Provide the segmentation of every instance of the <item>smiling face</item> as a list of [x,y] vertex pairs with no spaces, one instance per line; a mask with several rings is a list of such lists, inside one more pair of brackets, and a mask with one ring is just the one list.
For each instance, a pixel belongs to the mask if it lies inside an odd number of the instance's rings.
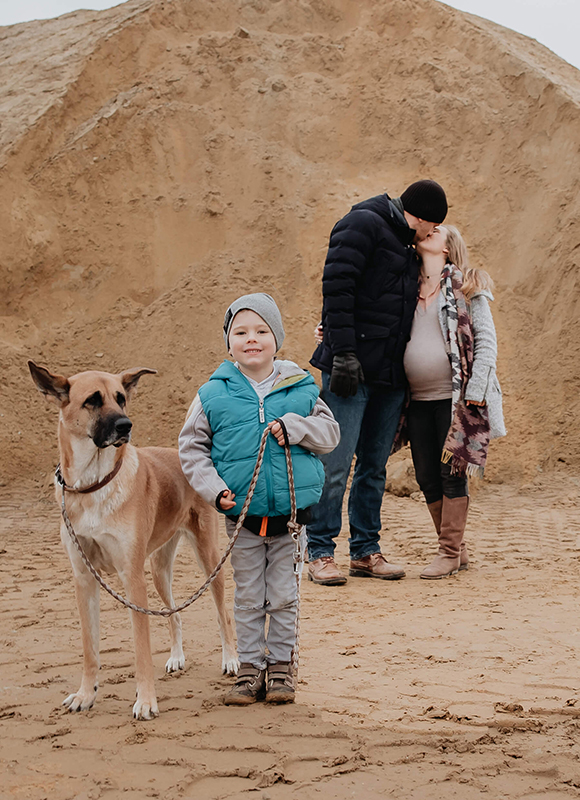
[[416,245],[416,249],[419,254],[423,256],[428,254],[435,256],[441,255],[448,256],[447,241],[448,230],[443,226],[437,226],[428,236]]
[[244,309],[236,314],[231,325],[228,339],[229,345],[229,352],[238,363],[242,372],[257,381],[263,380],[272,372],[274,357],[276,353],[276,340],[270,328],[262,318],[252,310]]

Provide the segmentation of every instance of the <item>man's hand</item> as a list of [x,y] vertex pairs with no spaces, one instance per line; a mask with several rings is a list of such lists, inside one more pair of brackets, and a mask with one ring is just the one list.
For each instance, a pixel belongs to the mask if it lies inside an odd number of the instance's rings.
[[230,490],[223,491],[223,493],[219,501],[220,507],[225,511],[229,510],[235,506],[236,504],[234,500],[235,496]]
[[330,381],[330,391],[340,397],[344,398],[356,395],[358,389],[359,383],[364,382],[364,376],[362,368],[355,353],[351,352],[334,355]]
[[478,407],[485,407],[486,403],[486,401],[480,401],[466,400],[466,405],[470,405]]

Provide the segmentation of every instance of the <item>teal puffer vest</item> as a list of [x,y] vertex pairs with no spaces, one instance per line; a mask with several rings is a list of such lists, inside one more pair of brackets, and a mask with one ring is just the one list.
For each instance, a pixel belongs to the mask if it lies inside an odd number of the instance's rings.
[[[289,377],[276,386],[260,401],[255,391],[245,376],[230,361],[224,361],[199,391],[199,397],[212,431],[211,457],[219,475],[235,495],[236,506],[228,511],[228,515],[240,514],[248,489],[256,462],[262,433],[267,424],[291,411],[305,417],[312,413],[319,391],[310,373]],[[273,436],[268,436],[263,463],[248,514],[254,516],[277,516],[290,514],[290,500],[284,448],[279,445]],[[324,482],[324,469],[318,457],[299,445],[292,445],[291,449],[296,491],[297,508],[306,508],[317,503],[321,495]]]

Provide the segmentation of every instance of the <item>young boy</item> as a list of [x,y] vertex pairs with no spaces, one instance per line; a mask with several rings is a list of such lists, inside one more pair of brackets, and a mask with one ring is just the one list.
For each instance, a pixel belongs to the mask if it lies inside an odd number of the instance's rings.
[[[227,309],[224,322],[224,340],[234,363],[225,360],[196,395],[178,442],[182,469],[193,488],[205,499],[226,515],[226,530],[231,537],[247,493],[264,428],[270,429],[261,470],[248,513],[232,552],[235,587],[234,611],[240,669],[236,683],[225,699],[226,705],[247,705],[263,698],[270,703],[294,702],[294,688],[286,681],[294,645],[297,596],[293,564],[294,543],[286,527],[291,514],[284,447],[285,436],[291,446],[296,491],[297,521],[303,525],[309,520],[308,509],[319,500],[324,482],[323,466],[314,453],[330,453],[340,441],[340,429],[327,405],[318,398],[319,391],[311,375],[292,362],[274,359],[285,337],[280,312],[272,296],[260,293],[242,296]],[[266,615],[271,616],[267,635],[265,631]]]

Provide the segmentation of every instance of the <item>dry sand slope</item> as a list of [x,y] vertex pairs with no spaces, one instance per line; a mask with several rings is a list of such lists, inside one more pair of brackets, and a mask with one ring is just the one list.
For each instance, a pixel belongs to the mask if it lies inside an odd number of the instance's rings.
[[495,447],[489,476],[512,480],[535,474],[536,467],[580,466],[580,433],[573,423],[578,414],[578,305],[579,217],[580,73],[531,40],[430,0],[133,0],[106,12],[76,12],[54,20],[8,27],[0,30],[0,230],[2,410],[1,469],[32,477],[53,464],[53,425],[33,391],[23,363],[28,355],[66,372],[91,367],[118,369],[144,362],[161,370],[138,414],[141,443],[173,444],[189,399],[223,355],[220,328],[222,310],[235,295],[252,287],[274,292],[284,311],[289,334],[286,355],[306,364],[312,348],[311,331],[320,309],[320,277],[329,229],[353,202],[386,189],[395,195],[418,176],[431,176],[446,185],[452,205],[449,219],[465,231],[475,263],[486,265],[498,282],[496,313],[501,344],[500,365],[511,437]]
[[[577,612],[580,530],[577,500],[580,461],[578,333],[580,74],[544,48],[514,33],[429,0],[133,0],[107,12],[77,12],[55,20],[0,29],[0,369],[0,647],[0,797],[61,800],[130,797],[198,798],[257,796],[263,800],[321,797],[506,798],[554,800],[578,796],[580,690]],[[498,284],[495,312],[500,340],[500,367],[510,436],[491,451],[488,485],[475,497],[469,531],[476,559],[472,571],[435,585],[417,579],[434,543],[423,504],[407,498],[385,497],[385,549],[408,568],[408,578],[393,585],[352,579],[343,590],[305,586],[300,702],[288,709],[225,709],[219,701],[230,682],[219,675],[219,644],[211,601],[205,597],[184,617],[188,665],[182,677],[162,677],[168,638],[162,623],[152,623],[162,716],[151,724],[131,722],[133,657],[128,615],[103,597],[102,680],[97,706],[87,714],[67,715],[58,705],[79,679],[81,655],[69,566],[57,538],[58,512],[44,491],[56,459],[55,414],[35,392],[24,364],[29,356],[65,374],[88,368],[119,369],[143,363],[161,374],[144,382],[132,413],[137,444],[174,444],[190,398],[224,355],[221,336],[222,311],[233,297],[254,287],[273,292],[283,309],[289,334],[284,354],[306,365],[320,305],[320,277],[330,226],[356,201],[386,189],[395,194],[421,175],[444,183],[452,203],[450,219],[465,231],[475,263],[488,267]],[[184,598],[201,578],[186,551],[180,553],[175,593]]]
[[[54,505],[12,493],[2,502],[0,572],[0,798],[83,800],[162,797],[166,800],[257,797],[261,800],[403,797],[415,800],[490,798],[497,800],[564,800],[580,792],[580,690],[578,604],[580,525],[576,503],[578,480],[528,484],[520,494],[509,487],[485,487],[475,500],[468,534],[473,562],[469,572],[443,582],[423,582],[417,577],[434,545],[425,505],[408,498],[385,497],[385,551],[407,566],[407,578],[397,583],[351,579],[345,587],[327,588],[303,583],[301,673],[297,705],[272,709],[261,703],[246,709],[225,708],[220,701],[232,680],[220,676],[220,644],[212,601],[206,596],[183,614],[187,666],[183,675],[162,676],[169,644],[165,622],[151,624],[161,717],[150,723],[135,723],[131,717],[134,690],[132,646],[128,614],[102,594],[102,666],[98,701],[90,713],[70,714],[58,706],[80,679],[81,651],[69,565],[58,541],[58,511]],[[178,554],[175,595],[184,599],[202,580],[186,548]],[[345,541],[341,541],[338,562],[347,565]]]

